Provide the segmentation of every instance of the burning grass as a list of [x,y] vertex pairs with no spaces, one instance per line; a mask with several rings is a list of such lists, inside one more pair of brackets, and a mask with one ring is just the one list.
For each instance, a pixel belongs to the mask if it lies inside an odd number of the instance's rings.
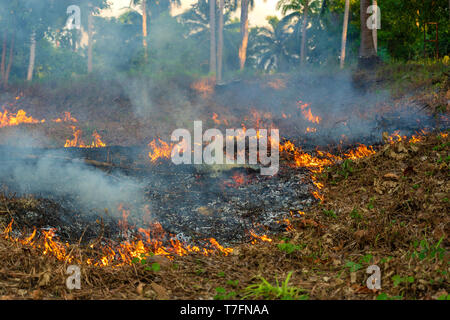
[[[234,247],[227,257],[223,254],[204,256],[195,252],[186,256],[174,256],[172,260],[152,255],[138,258],[129,265],[99,268],[87,265],[82,267],[82,290],[69,291],[65,286],[65,272],[67,264],[42,253],[42,249],[16,241],[0,239],[1,279],[0,294],[2,298],[103,299],[226,299],[250,298],[275,299],[279,298],[314,299],[435,299],[448,297],[448,216],[449,208],[448,159],[450,142],[447,133],[426,135],[418,141],[387,142],[378,152],[360,160],[348,160],[329,166],[316,173],[316,182],[322,184],[323,201],[285,222],[287,231],[281,235],[256,241]],[[372,292],[364,285],[367,277],[365,270],[370,263],[380,265],[382,277],[381,290]],[[85,257],[86,251],[77,246],[71,251],[75,257]]]

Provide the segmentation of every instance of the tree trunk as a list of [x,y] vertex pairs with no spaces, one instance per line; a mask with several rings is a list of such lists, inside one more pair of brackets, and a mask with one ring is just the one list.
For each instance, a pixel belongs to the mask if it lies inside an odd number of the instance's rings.
[[7,42],[7,30],[5,29],[3,33],[2,53],[1,60],[0,68],[1,78],[1,82],[3,82],[5,77],[5,70],[6,60]]
[[217,59],[217,83],[221,83],[222,79],[222,74],[223,54],[223,40],[224,18],[223,14],[224,10],[224,0],[219,0],[219,23],[218,38]]
[[[377,55],[377,43],[378,45],[377,40],[378,40],[377,37],[377,28],[373,28],[375,29],[372,29],[372,35],[373,43],[374,47],[375,55]],[[377,6],[377,0],[373,0],[373,5]],[[378,13],[374,16],[377,16],[377,20],[378,18]]]
[[88,19],[88,67],[88,73],[92,73],[93,69],[93,19],[92,12],[89,12]]
[[346,52],[347,33],[348,27],[349,12],[350,0],[346,0],[345,5],[344,19],[343,26],[342,38],[341,47],[340,68],[343,69],[345,60]]
[[33,31],[30,38],[30,53],[28,70],[27,77],[27,81],[31,81],[33,77],[33,74],[35,62],[36,44],[36,35],[34,31]]
[[308,15],[309,7],[309,0],[305,0],[304,10],[303,14],[302,29],[301,50],[300,48],[300,65],[303,66],[305,61],[306,55],[306,32]]
[[215,32],[216,34],[215,10],[216,0],[209,0],[210,16],[210,73],[215,75],[216,71],[216,41]]
[[368,28],[367,23],[370,16],[367,12],[368,7],[371,5],[371,0],[360,0],[360,11],[361,21],[360,19],[361,35],[360,53],[359,62],[359,66],[365,68],[370,68],[375,66],[378,62],[375,49],[373,40],[372,31]]
[[248,18],[249,4],[249,0],[241,0],[241,12],[240,25],[241,39],[241,43],[239,48],[239,52],[240,70],[243,70],[245,65],[246,60],[246,56],[248,41]]
[[142,17],[142,30],[143,38],[144,58],[146,64],[148,60],[148,55],[147,32],[147,10],[146,1],[148,0],[142,0],[142,12],[143,10]]
[[15,33],[13,33],[11,40],[9,55],[9,59],[7,68],[5,74],[4,80],[3,83],[3,87],[6,89],[8,85],[9,77],[11,69],[13,62],[13,55],[15,43]]

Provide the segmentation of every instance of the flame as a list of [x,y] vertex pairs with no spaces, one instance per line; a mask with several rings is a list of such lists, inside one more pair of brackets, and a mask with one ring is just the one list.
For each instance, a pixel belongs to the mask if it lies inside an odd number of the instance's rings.
[[58,118],[51,121],[58,123],[63,122],[78,122],[78,120],[76,118],[72,117],[71,113],[66,111],[65,113],[64,111],[64,119]]
[[226,119],[220,120],[218,115],[217,113],[213,113],[213,114],[212,118],[215,124],[218,125],[222,124],[222,123],[226,125],[228,125],[228,120]]
[[214,93],[214,89],[216,80],[213,76],[209,78],[204,78],[197,81],[191,84],[191,88],[199,93],[205,98],[209,97],[210,96]]
[[158,138],[158,143],[155,139],[148,144],[150,145],[148,145],[151,149],[149,152],[149,156],[151,160],[151,162],[155,162],[159,159],[168,159],[171,157],[172,147],[173,149],[173,144],[169,144]]
[[307,120],[310,122],[318,124],[320,123],[321,119],[319,116],[314,116],[311,111],[310,104],[306,103],[301,102],[303,101],[298,101],[298,108],[301,110],[302,114],[305,118]]
[[366,157],[376,153],[373,149],[372,146],[367,147],[363,144],[360,144],[357,149],[353,150],[350,150],[350,152],[344,155],[349,159],[350,159],[354,160]]
[[265,242],[269,242],[269,243],[273,241],[274,240],[265,235],[260,236],[255,233],[254,230],[249,230],[250,234],[253,239],[251,242],[252,244],[256,244],[258,241],[259,240]]
[[[127,264],[132,264],[134,258],[139,258],[150,254],[163,256],[171,260],[175,255],[182,256],[190,254],[201,254],[206,256],[218,253],[227,256],[233,252],[233,248],[227,248],[219,244],[217,240],[213,238],[205,239],[205,247],[193,246],[183,243],[179,240],[174,238],[169,239],[170,245],[164,246],[161,239],[167,235],[159,223],[155,223],[147,230],[140,228],[137,230],[144,235],[146,239],[135,239],[131,241],[128,240],[120,243],[112,243],[99,245],[99,247],[94,247],[94,244],[89,245],[90,251],[96,253],[97,257],[93,258],[89,258],[83,261],[73,254],[68,243],[63,244],[57,238],[55,234],[55,229],[41,230],[41,237],[38,237],[36,228],[28,237],[22,238],[12,236],[12,226],[14,221],[13,219],[3,231],[4,238],[25,245],[38,249],[45,255],[51,255],[61,261],[74,262],[78,264],[84,264],[102,267],[109,266],[119,266]],[[263,241],[268,241],[266,236],[262,236]]]
[[90,145],[86,145],[83,140],[82,137],[82,131],[75,126],[71,126],[71,127],[73,131],[73,139],[69,140],[71,139],[66,140],[66,142],[64,146],[66,148],[70,147],[87,148],[99,148],[106,147],[106,145],[101,139],[101,137],[96,130],[94,130],[92,135],[93,139],[92,143]]
[[12,126],[16,126],[20,124],[30,124],[43,123],[46,121],[44,120],[37,120],[30,116],[27,116],[26,112],[24,110],[20,109],[17,113],[11,113],[7,111],[9,110],[4,110],[4,113],[0,112],[0,129],[1,127]]

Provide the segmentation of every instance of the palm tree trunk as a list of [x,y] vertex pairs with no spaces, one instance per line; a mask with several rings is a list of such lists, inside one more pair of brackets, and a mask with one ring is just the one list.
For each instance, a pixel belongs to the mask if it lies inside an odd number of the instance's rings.
[[15,43],[15,33],[13,33],[11,41],[10,46],[9,56],[8,65],[6,69],[5,75],[3,83],[3,87],[6,89],[8,85],[9,77],[11,69],[13,62],[13,55]]
[[27,75],[27,81],[31,81],[33,77],[33,74],[35,62],[36,44],[36,33],[33,31],[30,38],[30,53],[28,70]]
[[93,19],[92,12],[89,12],[88,19],[88,63],[87,67],[88,69],[88,73],[92,73],[93,69]]
[[241,0],[241,12],[240,25],[241,39],[241,43],[239,48],[239,52],[240,70],[243,70],[245,65],[246,60],[246,56],[248,41],[248,18],[249,4],[249,0]]
[[143,41],[144,55],[144,59],[147,64],[148,58],[148,51],[147,36],[148,32],[147,27],[147,10],[146,1],[148,0],[142,0],[142,12],[143,10],[142,17],[142,27]]
[[217,83],[221,83],[222,79],[222,75],[223,53],[223,40],[224,18],[224,0],[219,0],[219,27],[218,34],[217,63]]
[[367,14],[367,9],[372,2],[369,0],[360,0],[360,14],[361,18],[360,22],[361,32],[361,36],[360,53],[359,62],[360,66],[365,67],[372,67],[376,60],[376,54],[372,34],[372,30],[369,29],[367,25],[367,21],[370,17],[368,13]]
[[300,65],[303,66],[305,61],[306,55],[306,31],[308,15],[309,7],[309,0],[305,0],[305,1],[302,26],[302,33],[300,57]]
[[[374,46],[375,53],[377,56],[377,28],[373,28],[375,29],[372,29],[372,35]],[[373,5],[377,6],[377,0],[373,0]],[[377,17],[378,20],[378,11],[375,16]]]
[[215,75],[216,71],[216,43],[215,32],[216,34],[215,10],[216,0],[209,0],[210,16],[210,73]]
[[3,33],[2,53],[1,60],[0,68],[1,78],[1,82],[5,81],[4,80],[5,74],[6,54],[7,48],[7,30],[5,29]]
[[346,0],[345,5],[344,19],[343,26],[342,38],[341,47],[340,67],[342,70],[344,67],[344,65],[346,53],[346,49],[347,35],[348,25],[350,0]]

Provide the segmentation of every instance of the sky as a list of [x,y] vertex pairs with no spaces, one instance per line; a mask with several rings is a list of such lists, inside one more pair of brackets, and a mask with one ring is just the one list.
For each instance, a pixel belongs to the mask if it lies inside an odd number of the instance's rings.
[[[276,4],[279,0],[255,0],[255,6],[253,10],[249,14],[249,23],[250,27],[257,26],[267,25],[266,17],[270,15],[278,15],[276,16],[281,17],[280,11],[276,10]],[[119,16],[124,7],[128,7],[130,3],[130,0],[111,0],[107,1],[111,4],[111,8],[101,13],[106,16]],[[181,0],[181,7],[173,9],[172,13],[176,15],[190,8],[192,4],[197,0]],[[241,12],[237,11],[237,16],[238,18]]]

